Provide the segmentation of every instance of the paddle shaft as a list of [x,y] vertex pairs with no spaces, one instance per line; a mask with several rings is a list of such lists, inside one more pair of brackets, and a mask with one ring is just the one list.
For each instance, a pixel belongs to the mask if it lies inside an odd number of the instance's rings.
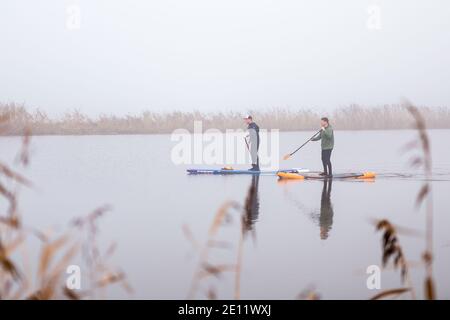
[[246,144],[248,151],[250,151],[248,142],[246,138],[244,136],[244,140]]
[[303,147],[315,137],[323,130],[319,130],[319,131],[314,134],[314,135],[298,148],[296,150],[289,154],[289,156],[291,156],[301,149]]

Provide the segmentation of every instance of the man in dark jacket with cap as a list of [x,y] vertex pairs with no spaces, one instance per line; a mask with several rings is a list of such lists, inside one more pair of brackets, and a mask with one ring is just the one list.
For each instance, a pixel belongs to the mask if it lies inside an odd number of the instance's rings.
[[247,146],[247,148],[248,146],[251,157],[252,163],[252,168],[248,170],[254,171],[258,171],[260,170],[259,165],[259,161],[258,152],[260,140],[259,133],[259,129],[258,125],[254,122],[253,123],[253,119],[251,115],[247,115],[244,119],[247,125],[248,134],[246,138],[246,142],[248,137],[249,144],[248,142]]

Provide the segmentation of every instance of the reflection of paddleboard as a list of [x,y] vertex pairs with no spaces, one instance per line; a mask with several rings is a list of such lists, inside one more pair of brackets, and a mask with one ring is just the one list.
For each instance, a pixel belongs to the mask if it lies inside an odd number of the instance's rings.
[[[280,171],[276,174],[282,179],[295,179],[299,180],[308,179],[322,180],[331,178],[332,177],[322,176],[318,173],[296,173]],[[334,174],[331,179],[374,179],[376,176],[376,174],[372,172],[366,172],[364,173],[354,173]]]
[[188,174],[216,174],[220,175],[241,174],[252,174],[271,175],[275,175],[278,173],[304,173],[309,172],[309,170],[300,168],[293,168],[291,169],[277,170],[273,171],[267,170],[255,171],[245,170],[223,169],[189,169],[187,170]]

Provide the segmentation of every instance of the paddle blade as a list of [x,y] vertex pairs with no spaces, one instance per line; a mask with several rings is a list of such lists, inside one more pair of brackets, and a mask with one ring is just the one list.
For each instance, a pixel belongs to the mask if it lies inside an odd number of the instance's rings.
[[284,160],[288,160],[291,156],[291,154],[288,154],[284,156],[283,159]]

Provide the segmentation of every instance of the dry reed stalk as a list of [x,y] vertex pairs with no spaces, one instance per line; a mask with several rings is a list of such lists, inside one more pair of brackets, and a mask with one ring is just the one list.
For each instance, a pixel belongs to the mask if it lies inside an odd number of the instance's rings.
[[[427,300],[434,300],[436,297],[436,291],[433,276],[433,207],[432,186],[430,182],[432,178],[432,167],[431,146],[427,131],[426,119],[420,109],[416,107],[407,101],[404,101],[403,106],[413,118],[414,122],[414,127],[418,134],[418,138],[410,142],[404,147],[404,151],[417,150],[421,153],[413,157],[410,162],[412,167],[419,168],[423,168],[425,180],[416,197],[416,206],[419,207],[425,202],[426,203],[425,232],[425,249],[422,255],[422,259],[425,264],[426,277],[424,283],[424,295]],[[384,230],[383,241],[383,264],[385,264],[390,257],[394,257],[394,266],[399,265],[402,270],[402,275],[407,275],[407,270],[406,261],[403,255],[403,252],[398,242],[395,228],[386,220],[381,220],[377,226],[377,230]],[[376,297],[378,298],[402,292],[407,292],[402,289],[394,289],[380,294]],[[412,286],[409,290],[413,295],[414,293]]]
[[[240,299],[241,293],[241,275],[243,259],[243,247],[246,233],[251,230],[255,234],[252,226],[253,218],[255,214],[254,210],[258,210],[258,198],[257,181],[252,178],[252,182],[248,190],[243,206],[236,202],[232,201],[224,203],[217,211],[209,228],[207,239],[203,248],[199,246],[187,225],[182,225],[183,232],[187,240],[193,244],[194,248],[200,248],[199,266],[194,274],[190,289],[188,295],[188,299],[193,299],[198,289],[200,280],[206,277],[211,276],[219,277],[224,272],[234,272],[234,299]],[[237,248],[236,261],[234,264],[223,265],[211,265],[208,260],[211,248],[230,248],[229,241],[219,241],[215,239],[219,229],[230,215],[229,211],[234,208],[239,214],[239,236]],[[211,287],[207,292],[206,296],[217,298],[217,294]]]
[[244,235],[245,231],[244,226],[245,221],[244,220],[244,216],[242,216],[241,221],[241,231],[239,237],[239,239],[237,257],[235,275],[235,287],[234,298],[239,301],[241,294],[241,274],[242,270],[243,254],[243,249]]
[[206,243],[201,247],[199,257],[199,263],[197,269],[194,274],[188,294],[188,299],[194,299],[196,294],[198,290],[200,280],[210,275],[216,276],[220,275],[223,271],[236,271],[236,265],[230,266],[219,266],[213,265],[208,262],[211,247],[209,244],[214,242],[214,238],[218,230],[225,220],[226,217],[229,213],[229,209],[239,209],[240,207],[238,203],[231,201],[225,203],[220,207],[216,213],[210,226],[208,231],[208,235]]
[[396,227],[394,227],[388,220],[384,219],[376,222],[376,229],[383,232],[382,241],[382,264],[384,269],[392,258],[393,262],[394,269],[400,268],[401,273],[401,277],[402,283],[407,282],[410,288],[392,289],[382,292],[375,297],[379,298],[392,295],[395,292],[402,292],[410,291],[412,299],[416,299],[415,291],[412,285],[412,281],[409,274],[409,270],[407,261],[403,253],[403,250],[398,239]]
[[320,300],[321,298],[320,294],[318,293],[314,287],[310,287],[305,289],[297,295],[296,299],[299,300]]
[[419,207],[422,203],[426,202],[425,241],[425,250],[422,257],[426,267],[426,279],[424,285],[425,290],[424,291],[426,299],[432,300],[436,298],[434,281],[433,277],[433,199],[432,186],[430,182],[432,177],[432,167],[431,146],[427,131],[426,121],[420,110],[409,102],[405,100],[404,105],[413,118],[418,135],[418,139],[414,141],[407,146],[408,149],[418,149],[422,154],[413,158],[411,164],[416,167],[422,167],[425,175],[425,181],[416,198],[416,203]]
[[[194,249],[198,249],[200,248],[200,244],[198,242],[195,238],[191,230],[187,224],[183,224],[182,227],[183,233],[185,237],[192,245]],[[213,245],[211,244],[210,244],[211,246]]]
[[387,220],[380,220],[377,225],[376,229],[383,232],[382,241],[382,264],[384,268],[392,257],[394,265],[394,268],[400,268],[401,272],[401,278],[403,283],[408,275],[408,268],[406,260],[404,256],[403,251],[398,239],[395,227]]
[[[127,289],[131,290],[125,279],[125,273],[114,271],[106,265],[105,261],[114,251],[115,246],[111,246],[105,255],[101,255],[96,243],[97,226],[95,221],[107,211],[109,207],[102,207],[94,211],[85,218],[77,218],[66,232],[53,240],[47,235],[41,231],[25,227],[18,213],[18,198],[14,189],[8,189],[5,185],[0,183],[0,196],[6,199],[9,203],[6,216],[0,214],[0,299],[51,299],[64,297],[70,299],[93,298],[96,291],[113,283],[121,283]],[[79,253],[81,247],[79,237],[87,229],[89,243],[80,241],[84,246],[84,262],[91,269],[92,277],[95,282],[87,291],[77,292],[59,284],[65,273],[67,267]],[[41,247],[36,278],[36,285],[32,285],[33,281],[31,272],[22,272],[22,268],[12,255],[17,249],[25,247],[25,242],[29,236],[35,237],[40,241]],[[30,187],[31,182],[8,166],[0,162],[0,177],[13,183]],[[24,121],[29,120],[28,116],[19,110],[13,108],[10,113],[0,112],[0,131],[13,119]],[[31,132],[27,130],[23,135],[22,148],[17,159],[19,163],[25,166],[29,164],[29,148]],[[25,253],[24,260],[29,261],[26,251],[22,251]]]
[[98,220],[106,214],[112,208],[108,205],[106,205],[96,209],[85,217],[75,219],[72,224],[79,232],[82,238],[81,242],[82,256],[87,265],[89,277],[89,288],[88,292],[91,298],[96,298],[97,289],[103,289],[112,284],[117,283],[121,284],[124,289],[130,293],[133,291],[126,279],[125,273],[119,270],[114,270],[105,264],[106,260],[113,254],[116,249],[116,244],[112,243],[103,255],[102,254],[97,242],[98,230]]
[[404,293],[411,291],[411,288],[397,288],[399,289],[394,289],[386,290],[372,297],[371,300],[378,300],[389,297],[396,297]]

